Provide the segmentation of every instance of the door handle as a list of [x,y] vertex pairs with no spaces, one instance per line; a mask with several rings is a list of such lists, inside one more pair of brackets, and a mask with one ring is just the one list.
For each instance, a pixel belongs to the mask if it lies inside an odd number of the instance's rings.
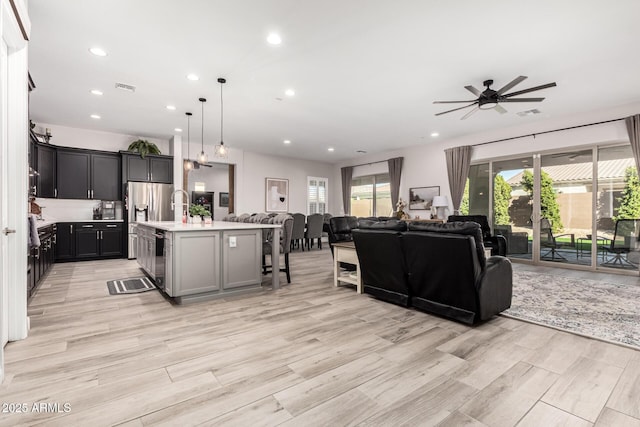
[[6,227],[5,227],[2,232],[6,235],[14,233],[16,233],[16,230],[14,229],[10,229]]

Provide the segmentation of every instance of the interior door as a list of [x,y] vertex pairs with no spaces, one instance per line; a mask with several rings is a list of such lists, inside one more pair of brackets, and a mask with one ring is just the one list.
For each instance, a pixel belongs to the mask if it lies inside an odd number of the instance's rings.
[[[7,102],[8,54],[6,42],[2,39],[0,50],[0,96],[1,100],[0,107],[0,117],[1,115],[0,127],[1,133],[0,140],[0,226],[4,231],[8,223],[8,210],[5,201],[8,193],[7,189],[8,181],[6,174],[7,169],[8,135],[8,115]],[[0,381],[3,370],[3,353],[2,349],[8,341],[8,272],[6,267],[8,264],[7,235],[3,233],[0,236],[0,306],[1,310],[0,321]],[[28,256],[25,252],[24,257]]]

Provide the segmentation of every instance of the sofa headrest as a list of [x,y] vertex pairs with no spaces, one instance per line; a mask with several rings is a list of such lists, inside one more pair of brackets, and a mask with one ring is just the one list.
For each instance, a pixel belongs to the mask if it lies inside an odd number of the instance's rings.
[[386,230],[397,231],[402,232],[407,230],[407,225],[405,221],[397,220],[380,221],[360,220],[359,223],[359,229],[371,229]]
[[329,224],[331,231],[335,234],[344,234],[351,233],[352,228],[350,222],[349,217],[345,216],[336,216],[329,219]]
[[448,218],[448,222],[466,222],[470,221],[478,223],[481,226],[483,234],[483,238],[487,239],[491,237],[491,229],[486,215],[450,215]]
[[486,261],[486,257],[484,252],[484,248],[481,225],[476,222],[448,222],[444,224],[434,223],[409,223],[408,228],[409,231],[424,231],[434,233],[441,233],[465,235],[469,235],[474,237],[477,255],[480,262],[484,266]]

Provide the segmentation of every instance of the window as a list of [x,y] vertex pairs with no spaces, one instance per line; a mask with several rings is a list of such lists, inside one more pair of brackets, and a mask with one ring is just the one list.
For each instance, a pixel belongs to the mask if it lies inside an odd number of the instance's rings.
[[390,179],[388,173],[357,177],[352,179],[351,194],[351,215],[359,217],[380,216],[388,216],[392,215],[393,211],[390,194]]
[[327,203],[328,197],[327,193],[328,185],[328,179],[319,177],[308,177],[308,208],[307,215],[316,214],[316,213],[325,214],[327,211]]

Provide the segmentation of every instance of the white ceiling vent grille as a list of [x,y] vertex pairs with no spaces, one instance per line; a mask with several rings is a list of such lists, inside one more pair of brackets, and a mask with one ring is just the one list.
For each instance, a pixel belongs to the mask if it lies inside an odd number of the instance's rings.
[[537,114],[541,114],[541,111],[538,109],[534,109],[530,110],[522,111],[515,114],[522,117],[527,116],[535,115]]
[[115,88],[123,90],[130,92],[135,92],[136,88],[135,86],[122,83],[116,83],[115,86]]

